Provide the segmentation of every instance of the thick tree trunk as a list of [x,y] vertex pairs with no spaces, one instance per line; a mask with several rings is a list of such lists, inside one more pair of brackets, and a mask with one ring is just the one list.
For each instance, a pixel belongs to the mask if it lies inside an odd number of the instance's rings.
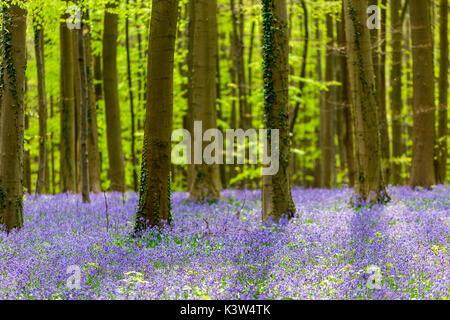
[[0,81],[2,85],[1,96],[1,107],[2,111],[0,127],[2,140],[0,155],[0,225],[4,225],[8,232],[15,228],[20,229],[23,225],[23,165],[24,117],[25,110],[24,101],[24,93],[26,62],[26,11],[11,1],[7,1],[8,7],[3,6],[2,27],[1,33],[3,46],[2,55],[2,72]]
[[107,138],[110,180],[110,190],[113,191],[125,192],[125,177],[124,158],[122,146],[122,137],[119,102],[118,91],[117,66],[117,48],[118,26],[118,17],[117,13],[113,12],[117,7],[117,2],[113,0],[107,3],[104,19],[103,50],[103,82],[105,105]]
[[36,185],[36,193],[39,194],[49,192],[46,189],[46,179],[47,175],[46,171],[47,159],[47,150],[46,148],[47,140],[46,136],[47,132],[47,104],[45,82],[44,42],[44,30],[42,25],[34,25],[34,44],[36,59],[38,90],[39,137],[39,152],[38,175]]
[[[217,5],[217,0],[193,1],[190,6],[192,28],[190,36],[192,37],[192,55],[189,90],[191,91],[190,96],[192,115],[190,122],[191,129],[195,121],[201,121],[203,132],[212,128],[216,128],[216,70],[217,48],[217,19],[216,15]],[[219,168],[217,164],[207,165],[202,158],[201,163],[191,164],[191,171],[193,174],[192,184],[190,190],[190,200],[194,201],[215,200],[219,198],[221,189]],[[202,150],[208,143],[203,143]]]
[[[263,2],[262,12],[263,16],[264,48],[263,56],[264,60],[263,70],[265,91],[264,105],[265,111],[265,125],[268,130],[279,129],[279,171],[273,175],[263,175],[262,204],[262,221],[269,219],[276,221],[283,217],[292,218],[296,211],[292,198],[289,179],[289,163],[290,145],[288,108],[289,110],[288,96],[289,84],[288,80],[289,68],[288,59],[289,53],[286,0],[267,0]],[[269,144],[277,142],[269,135]]]
[[149,42],[149,50],[152,54],[148,57],[146,118],[144,145],[141,176],[140,195],[136,221],[136,231],[141,231],[146,225],[147,220],[150,225],[160,225],[163,220],[170,223],[171,217],[170,171],[171,159],[171,139],[173,104],[173,77],[175,42],[178,11],[178,0],[154,0],[152,6],[151,28]]
[[437,173],[436,175],[438,184],[448,182],[446,179],[447,173],[447,163],[448,149],[447,145],[448,119],[448,71],[449,43],[447,29],[448,31],[448,0],[441,0],[440,3],[440,69],[439,92],[439,109],[438,118],[439,124],[437,141],[438,139],[437,166]]
[[403,154],[402,147],[402,126],[401,122],[402,104],[402,32],[403,28],[400,14],[401,6],[401,1],[391,1],[390,4],[392,31],[392,59],[391,76],[390,80],[392,88],[391,95],[392,123],[392,154],[393,158],[392,169],[393,184],[397,185],[401,184],[402,170],[402,166],[399,160]]
[[60,74],[61,80],[61,127],[60,150],[60,188],[61,192],[65,192],[69,191],[76,192],[76,167],[75,138],[76,129],[74,91],[74,76],[73,49],[72,32],[67,28],[66,21],[67,15],[64,15],[60,27],[60,42],[61,70]]
[[356,152],[356,160],[357,166],[355,184],[356,199],[352,200],[354,205],[360,205],[361,201],[373,203],[384,202],[388,200],[382,173],[378,106],[376,96],[375,82],[369,29],[366,27],[367,15],[367,0],[344,0],[345,11],[346,37],[349,58],[348,63],[350,83],[355,120]]
[[414,124],[413,129],[413,149],[410,185],[414,187],[418,186],[429,187],[436,183],[434,163],[435,129],[435,115],[434,86],[433,51],[432,34],[430,20],[430,5],[429,0],[423,1],[416,0],[410,2],[411,30],[413,62],[413,87],[414,91],[413,100]]

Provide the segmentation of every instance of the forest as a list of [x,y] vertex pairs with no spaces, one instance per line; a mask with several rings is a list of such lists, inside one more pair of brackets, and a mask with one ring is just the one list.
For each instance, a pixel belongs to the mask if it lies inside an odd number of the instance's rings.
[[448,0],[0,0],[0,299],[69,300],[124,300],[131,299],[172,300],[287,299],[450,300],[450,174],[448,122],[449,65]]

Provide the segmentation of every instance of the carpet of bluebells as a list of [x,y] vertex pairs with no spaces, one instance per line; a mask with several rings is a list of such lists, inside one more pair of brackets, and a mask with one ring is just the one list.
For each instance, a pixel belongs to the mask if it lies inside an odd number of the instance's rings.
[[[348,206],[352,193],[352,189],[326,190],[308,190],[297,188],[293,190],[293,198],[297,208],[297,216],[289,222],[283,221],[278,224],[261,224],[261,212],[260,191],[224,190],[222,200],[216,203],[194,204],[187,202],[188,193],[173,193],[173,224],[162,229],[153,228],[141,238],[130,237],[138,198],[135,193],[92,194],[92,204],[83,204],[79,195],[62,194],[54,196],[39,196],[27,195],[24,204],[24,229],[8,234],[0,230],[0,299],[450,299],[450,186],[438,186],[430,190],[415,190],[405,187],[388,188],[392,201],[387,205],[355,210]],[[81,272],[80,289],[70,287],[73,279],[70,266],[77,266]]]

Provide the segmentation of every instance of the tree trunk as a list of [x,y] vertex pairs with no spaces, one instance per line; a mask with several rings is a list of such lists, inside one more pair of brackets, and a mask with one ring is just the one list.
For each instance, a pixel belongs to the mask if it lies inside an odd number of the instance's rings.
[[344,149],[341,152],[344,162],[343,167],[347,169],[348,181],[350,186],[354,187],[355,169],[354,149],[353,132],[353,121],[350,97],[349,84],[349,76],[347,64],[348,57],[347,56],[347,48],[345,32],[345,8],[342,6],[342,18],[339,24],[338,35],[339,46],[343,51],[339,58],[341,88],[340,89],[340,97],[339,101],[341,102],[337,112],[339,134],[340,149]]
[[[89,180],[90,190],[95,193],[99,193],[102,191],[101,184],[101,175],[100,156],[98,142],[97,104],[96,84],[94,86],[94,79],[95,73],[93,63],[93,59],[91,47],[90,29],[88,25],[84,25],[85,29],[85,37],[86,67],[88,86],[88,152],[89,174]],[[98,99],[101,99],[101,84],[98,85],[100,86]],[[101,69],[99,72],[101,80]]]
[[47,152],[46,147],[47,141],[46,137],[47,125],[47,104],[45,84],[45,72],[44,49],[44,30],[42,25],[34,25],[34,44],[36,59],[38,90],[39,137],[39,152],[38,175],[36,185],[36,193],[39,194],[49,192],[46,189],[46,178]]
[[[293,218],[296,210],[292,198],[289,179],[289,158],[290,152],[289,121],[288,113],[289,107],[288,96],[289,84],[288,80],[289,68],[288,58],[289,53],[286,0],[265,0],[262,7],[264,40],[263,68],[265,95],[264,100],[265,125],[268,130],[279,129],[279,171],[273,175],[263,175],[262,206],[263,211],[262,216],[263,221],[270,219],[277,221],[282,217]],[[270,145],[277,142],[268,134]]]
[[367,15],[367,0],[344,0],[345,11],[346,37],[349,58],[348,63],[350,84],[352,96],[352,102],[355,118],[356,154],[356,168],[355,190],[356,196],[353,200],[353,205],[358,206],[361,202],[378,203],[385,203],[388,199],[382,173],[379,122],[378,107],[376,96],[374,72],[369,29],[366,27]]
[[84,33],[84,26],[82,21],[81,23],[80,29],[77,30],[78,52],[78,72],[80,76],[80,87],[81,91],[80,102],[80,114],[81,118],[80,121],[81,125],[80,140],[80,164],[81,188],[82,198],[84,203],[89,203],[90,201],[89,169],[88,158],[88,120],[89,98],[89,92],[87,76],[86,57]]
[[170,223],[171,213],[170,167],[171,163],[171,139],[173,104],[173,80],[174,58],[176,31],[178,12],[178,0],[154,0],[152,6],[151,28],[149,42],[149,50],[152,54],[148,58],[146,116],[144,146],[141,175],[140,196],[136,221],[136,231],[141,231],[146,225],[147,221],[152,226],[161,224],[163,220]]
[[[131,118],[130,116],[131,126],[131,158],[133,178],[133,189],[136,193],[138,191],[138,187],[137,164],[135,141],[135,122],[134,101],[132,81],[131,66],[130,55],[129,32],[129,19],[127,14],[125,22],[126,49],[127,69],[128,90],[129,98],[130,110]],[[129,4],[128,0],[126,1],[127,7]]]
[[61,192],[65,192],[69,191],[76,192],[76,165],[75,142],[75,118],[74,77],[73,50],[72,32],[67,28],[66,21],[68,14],[62,16],[62,21],[60,24],[60,50],[61,70],[60,74],[61,80],[61,127],[60,150],[60,176]]
[[103,50],[103,82],[105,105],[107,138],[110,180],[110,190],[113,191],[125,192],[125,177],[124,158],[122,146],[122,137],[118,91],[117,66],[117,48],[118,26],[118,15],[114,12],[117,8],[117,3],[114,1],[107,3],[104,19]]
[[433,62],[433,51],[432,34],[430,20],[430,6],[429,1],[417,1],[410,1],[411,32],[412,42],[413,66],[413,110],[414,114],[413,139],[413,148],[412,163],[410,184],[413,188],[417,186],[430,187],[436,183],[434,163],[435,129],[434,75]]
[[[334,127],[333,123],[334,105],[334,87],[329,87],[325,94],[325,102],[320,111],[320,120],[321,170],[321,188],[331,188],[332,184],[335,159],[334,148]],[[326,65],[325,80],[330,83],[334,78],[333,65],[333,57],[334,53],[332,47],[334,46],[333,35],[333,21],[331,15],[327,13],[326,22],[327,47],[326,54]]]
[[439,121],[438,134],[437,171],[436,178],[437,176],[437,182],[442,184],[446,182],[447,170],[447,160],[448,152],[447,141],[448,105],[448,69],[449,45],[447,29],[448,30],[448,0],[441,0],[440,3],[440,69],[439,92],[439,110],[438,117]]
[[381,149],[383,173],[384,182],[388,183],[390,175],[390,154],[389,131],[386,107],[386,48],[387,44],[386,29],[386,0],[381,0],[382,4],[381,11],[381,30],[379,58],[378,62],[379,64],[377,70],[377,80],[379,101],[380,113],[380,129]]
[[2,27],[1,34],[3,42],[1,76],[0,81],[2,85],[1,96],[1,107],[2,111],[0,127],[2,140],[0,155],[0,224],[5,226],[8,232],[15,228],[20,229],[23,225],[23,187],[22,183],[23,173],[23,165],[24,117],[25,108],[24,103],[24,91],[26,64],[26,18],[27,12],[11,1],[7,1],[8,7],[3,6]]
[[402,166],[399,159],[403,156],[402,145],[402,126],[401,122],[402,106],[402,34],[403,26],[400,15],[401,5],[401,1],[391,1],[390,4],[392,31],[392,57],[391,78],[390,80],[392,88],[391,95],[392,123],[392,154],[393,158],[392,169],[393,184],[397,185],[401,184],[402,170]]
[[[192,37],[192,56],[189,87],[192,116],[190,120],[190,125],[193,129],[195,121],[201,121],[203,132],[212,128],[216,128],[216,70],[217,48],[217,19],[216,15],[217,5],[217,0],[210,0],[206,1],[198,1],[192,2],[190,8],[192,28],[190,36]],[[201,159],[201,163],[195,163],[191,164],[191,171],[194,177],[191,181],[190,196],[190,201],[217,200],[220,196],[221,189],[219,168],[217,164],[208,165]],[[202,143],[202,150],[208,144]]]

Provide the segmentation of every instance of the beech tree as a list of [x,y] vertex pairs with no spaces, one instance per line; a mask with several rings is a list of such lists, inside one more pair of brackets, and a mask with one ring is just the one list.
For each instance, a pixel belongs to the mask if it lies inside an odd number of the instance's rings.
[[76,133],[75,110],[74,83],[73,45],[72,32],[67,26],[66,22],[69,15],[63,14],[60,24],[60,52],[61,60],[60,71],[61,91],[60,130],[60,188],[61,192],[65,192],[69,191],[76,192],[76,170],[75,137]]
[[[217,0],[210,0],[206,1],[191,1],[189,9],[190,11],[190,38],[189,85],[189,130],[193,136],[194,121],[201,121],[203,132],[212,128],[216,128],[216,84],[217,34],[217,19],[216,15],[217,5]],[[216,200],[220,197],[220,193],[221,189],[219,168],[217,164],[195,163],[193,160],[188,172],[192,176],[189,183],[190,199],[193,201]],[[207,143],[203,142],[203,148]]]
[[[289,69],[288,59],[289,53],[286,0],[263,0],[262,12],[263,18],[263,62],[264,84],[264,106],[265,128],[270,129],[279,129],[279,170],[275,175],[263,175],[262,204],[262,216],[263,220],[271,219],[277,221],[283,217],[292,218],[296,211],[291,194],[289,176],[289,162],[290,140],[289,136],[288,97],[289,83],[288,79]],[[273,143],[270,134],[268,140],[270,145]]]
[[15,228],[21,228],[23,224],[23,171],[24,151],[23,147],[24,135],[24,117],[25,107],[24,102],[26,62],[26,25],[27,13],[26,9],[22,8],[23,4],[19,4],[14,1],[9,1],[2,5],[2,20],[1,39],[2,49],[0,83],[1,103],[0,107],[1,111],[0,136],[2,140],[0,152],[0,224],[5,226],[8,232]]
[[448,67],[449,63],[448,60],[449,54],[448,23],[448,0],[440,0],[440,65],[439,88],[439,107],[438,120],[439,124],[438,133],[437,167],[436,165],[437,172],[436,177],[439,183],[446,183],[448,148],[447,143],[448,127],[448,83]]
[[164,220],[170,223],[171,215],[170,171],[171,159],[171,141],[173,106],[173,77],[175,42],[178,12],[178,0],[153,0],[149,45],[149,49],[152,53],[148,58],[146,114],[144,145],[141,174],[140,193],[135,230],[139,231],[147,226],[147,222],[151,225],[159,225]]
[[414,122],[412,135],[413,145],[411,171],[410,184],[413,188],[417,186],[428,187],[436,184],[436,180],[434,163],[435,131],[435,114],[434,87],[433,50],[433,44],[430,15],[430,0],[415,1],[410,1],[411,32],[413,63],[413,104]]
[[36,59],[38,90],[39,120],[39,154],[38,175],[36,185],[36,193],[40,194],[44,192],[49,192],[45,190],[46,185],[47,147],[47,101],[45,83],[45,70],[44,47],[44,29],[43,24],[39,21],[43,18],[40,14],[38,19],[34,18],[34,46]]
[[371,203],[384,202],[388,199],[383,178],[381,157],[379,109],[376,97],[376,90],[371,46],[370,31],[366,26],[367,16],[367,0],[344,0],[345,17],[349,75],[352,103],[355,120],[356,173],[355,182],[356,199],[353,199],[355,206],[367,201]]
[[117,61],[117,47],[118,27],[117,0],[109,0],[106,5],[104,18],[103,39],[103,70],[103,83],[105,106],[107,137],[109,167],[109,174],[111,183],[110,188],[113,191],[125,192],[125,175],[124,158],[122,146],[122,132],[121,127],[118,88]]

